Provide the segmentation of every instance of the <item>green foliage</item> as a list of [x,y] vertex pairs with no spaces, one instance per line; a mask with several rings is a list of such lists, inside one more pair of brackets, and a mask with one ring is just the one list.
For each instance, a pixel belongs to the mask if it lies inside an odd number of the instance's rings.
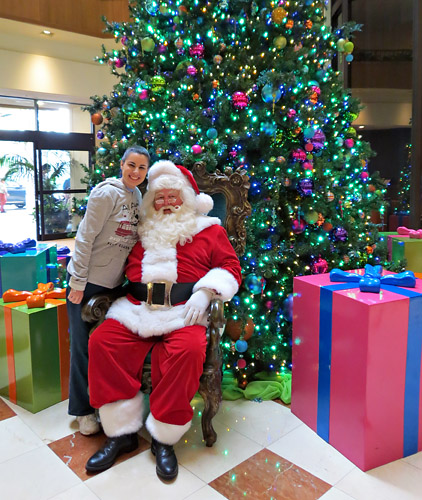
[[350,23],[334,32],[325,24],[322,1],[296,0],[281,2],[279,7],[268,1],[221,0],[212,3],[201,0],[162,2],[130,1],[130,22],[120,23],[106,22],[106,32],[114,34],[117,47],[108,53],[104,48],[98,62],[108,65],[118,80],[109,96],[94,96],[88,110],[101,125],[99,135],[104,137],[97,152],[94,173],[87,177],[90,186],[107,177],[118,175],[120,159],[127,146],[135,143],[148,147],[153,159],[166,158],[190,168],[196,160],[205,160],[209,169],[245,168],[251,177],[250,199],[253,209],[247,223],[247,249],[241,260],[245,280],[241,289],[228,308],[234,322],[239,322],[242,341],[248,319],[255,327],[243,353],[235,343],[236,336],[227,329],[223,341],[226,368],[230,368],[243,384],[262,370],[281,373],[289,369],[291,354],[291,298],[294,276],[327,271],[337,266],[344,269],[361,268],[367,263],[386,265],[386,250],[378,242],[378,228],[371,221],[371,210],[385,210],[383,199],[386,187],[378,174],[368,175],[368,162],[373,155],[369,144],[363,141],[352,124],[359,114],[362,105],[343,86],[340,74],[332,69],[333,58],[350,57],[353,47],[349,42],[360,25]]

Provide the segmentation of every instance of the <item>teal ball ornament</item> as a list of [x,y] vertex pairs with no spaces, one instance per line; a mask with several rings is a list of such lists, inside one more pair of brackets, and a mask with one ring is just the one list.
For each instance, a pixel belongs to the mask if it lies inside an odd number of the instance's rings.
[[248,344],[247,341],[243,340],[237,340],[235,344],[235,348],[237,352],[241,353],[246,352],[248,348]]
[[260,294],[262,289],[262,287],[261,278],[260,278],[254,274],[250,274],[245,278],[244,283],[246,287],[253,295]]
[[218,135],[218,133],[216,129],[214,128],[209,128],[206,133],[207,137],[211,140],[215,139]]
[[261,91],[263,101],[267,103],[274,103],[278,101],[281,97],[282,93],[280,89],[274,87],[270,84],[266,84],[262,89],[262,93]]

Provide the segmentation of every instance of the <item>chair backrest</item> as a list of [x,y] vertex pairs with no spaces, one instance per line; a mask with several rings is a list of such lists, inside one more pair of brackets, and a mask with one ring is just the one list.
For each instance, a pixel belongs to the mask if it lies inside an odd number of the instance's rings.
[[228,234],[229,239],[239,257],[244,253],[246,242],[245,218],[251,214],[251,206],[248,200],[249,178],[245,170],[239,169],[234,171],[230,168],[226,168],[224,173],[218,170],[211,173],[207,171],[205,162],[196,162],[192,169],[192,173],[198,185],[200,191],[210,195],[214,201],[214,208],[208,215],[219,217]]

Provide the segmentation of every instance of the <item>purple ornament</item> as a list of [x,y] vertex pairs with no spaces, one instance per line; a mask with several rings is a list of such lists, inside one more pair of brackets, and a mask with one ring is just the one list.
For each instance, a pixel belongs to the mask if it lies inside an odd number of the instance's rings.
[[326,139],[325,134],[319,129],[317,129],[314,134],[314,135],[310,140],[310,141],[313,145],[315,149],[320,149],[324,147],[324,143]]
[[298,183],[297,188],[300,194],[304,196],[309,196],[313,194],[314,184],[312,179],[308,178],[303,178],[305,179],[301,179]]
[[193,45],[189,48],[189,52],[190,56],[194,57],[203,58],[204,54],[204,45],[199,43],[194,45]]
[[103,139],[104,138],[104,134],[102,130],[99,130],[96,135],[97,135],[98,140],[99,139]]
[[166,52],[167,48],[167,46],[162,44],[161,43],[158,47],[158,53],[162,54]]
[[347,240],[348,234],[347,230],[341,227],[337,227],[333,229],[332,234],[334,240],[337,241],[345,242]]

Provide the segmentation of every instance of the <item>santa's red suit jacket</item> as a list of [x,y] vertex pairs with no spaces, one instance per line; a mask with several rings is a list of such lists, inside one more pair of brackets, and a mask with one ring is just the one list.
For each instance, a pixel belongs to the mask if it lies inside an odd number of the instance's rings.
[[[227,236],[226,230],[218,224],[219,220],[212,217],[202,216],[198,218],[197,229],[191,241],[184,245],[168,246],[163,245],[145,250],[141,241],[137,243],[129,256],[126,271],[126,275],[130,281],[143,283],[166,280],[175,283],[188,283],[195,282],[193,292],[203,288],[213,290],[216,297],[224,301],[230,300],[237,291],[241,282],[241,270],[238,258]],[[133,332],[143,337],[158,336],[180,329],[184,326],[184,303],[165,309],[157,309],[128,295],[115,301],[107,314],[107,318],[112,318],[120,322]],[[207,325],[207,318],[205,314],[196,324]]]

